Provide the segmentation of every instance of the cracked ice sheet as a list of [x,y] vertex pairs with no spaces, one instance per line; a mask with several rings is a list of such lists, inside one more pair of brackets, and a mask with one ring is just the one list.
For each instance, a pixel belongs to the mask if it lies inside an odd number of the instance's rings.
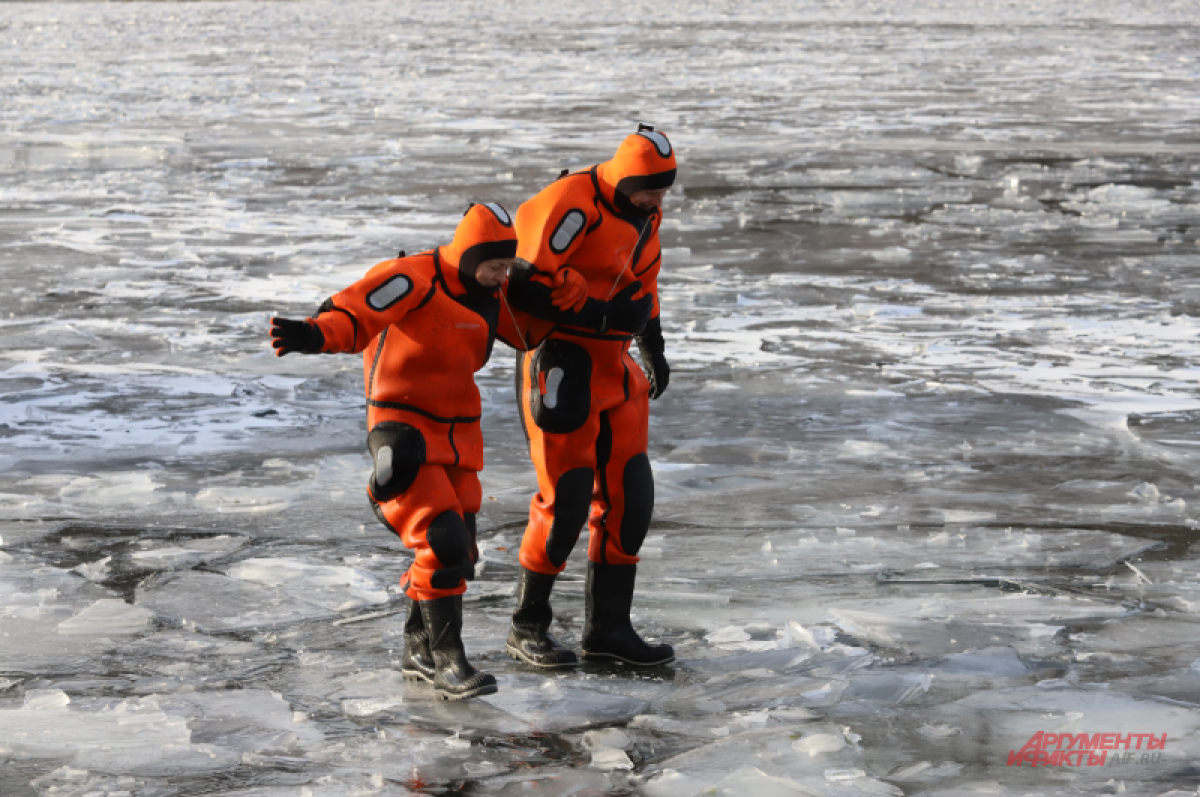
[[[161,576],[138,587],[137,604],[175,621],[187,621],[206,631],[226,631],[257,628],[337,616],[339,612],[387,603],[390,597],[382,584],[369,575],[354,568],[317,565],[282,558],[265,560],[251,559],[229,567],[229,576],[209,572],[187,571]],[[205,595],[202,602],[194,598],[199,594]]]
[[29,690],[22,708],[0,710],[0,745],[7,755],[17,758],[61,759],[82,770],[161,777],[229,770],[241,765],[246,756],[266,751],[296,755],[321,743],[324,735],[310,723],[296,717],[290,706],[275,694],[257,690],[207,692],[173,696],[158,695],[120,700],[89,698],[73,700],[60,690]]
[[749,793],[744,788],[765,788],[764,795],[833,795],[837,797],[867,794],[902,795],[903,791],[867,776],[858,766],[861,754],[854,734],[838,726],[819,725],[787,726],[748,731],[700,747],[656,764],[644,789],[652,797],[691,797],[698,794]]
[[[71,671],[116,644],[121,637],[148,631],[151,615],[142,613],[120,601],[115,594],[89,582],[75,573],[46,565],[39,559],[23,554],[6,561],[0,558],[0,636],[0,671],[18,672]],[[85,617],[82,625],[73,618]]]
[[[984,691],[933,708],[913,710],[910,729],[936,726],[945,729],[933,738],[908,730],[906,742],[926,747],[935,740],[943,759],[979,762],[994,777],[1005,771],[1008,751],[1020,749],[1038,732],[1065,734],[1096,733],[1167,733],[1168,740],[1158,765],[1135,761],[1122,770],[1129,781],[1153,778],[1156,772],[1171,771],[1200,754],[1200,710],[1093,688],[1077,688],[1062,682],[1047,682],[1035,687]],[[1113,768],[1083,768],[1076,770],[1080,780],[1103,781],[1112,776]],[[1020,773],[1028,783],[1033,770],[1025,767]]]
[[852,609],[839,606],[829,608],[829,617],[844,631],[885,648],[905,651],[923,658],[929,658],[999,645],[1010,645],[1026,656],[1046,656],[1057,652],[1056,637],[1070,620],[1124,618],[1132,612],[1119,605],[1076,597],[1051,597],[1025,594],[997,596],[994,591],[990,594],[960,594],[934,599],[861,600]]
[[[1178,411],[1198,408],[1194,394],[1200,387],[1200,369],[1185,367],[1165,371],[1149,361],[1164,354],[1188,360],[1198,354],[1196,319],[1177,319],[1170,314],[1168,305],[1149,303],[1137,308],[1149,317],[1096,320],[1094,312],[1124,301],[1118,294],[1047,298],[949,296],[939,292],[933,297],[909,298],[910,304],[855,303],[850,310],[819,307],[769,306],[748,313],[727,309],[745,302],[741,291],[762,290],[735,275],[719,288],[710,285],[705,290],[727,306],[718,313],[689,322],[681,334],[668,334],[673,361],[688,365],[735,363],[742,369],[813,365],[814,358],[786,353],[792,343],[807,351],[814,340],[848,349],[869,349],[875,359],[892,360],[889,371],[897,376],[931,378],[947,371],[973,373],[976,387],[999,393],[1022,393],[1066,399],[1083,405],[1072,413],[1092,423],[1123,428],[1125,415],[1135,411]],[[815,284],[862,292],[884,287],[868,279],[851,277],[840,280],[800,276],[788,281],[793,285]],[[1013,336],[1030,338],[1042,344],[1007,350],[1004,343]],[[984,318],[962,311],[973,306],[986,311]],[[929,318],[927,311],[953,311]],[[691,304],[686,294],[679,297],[681,304]],[[1153,383],[1167,389],[1146,390]],[[805,321],[809,328],[788,326]],[[760,303],[779,305],[779,298]]]
[[[1084,529],[1047,531],[1034,529],[947,526],[941,529],[887,529],[857,524],[830,528],[808,528],[787,532],[771,531],[754,534],[754,544],[728,550],[726,536],[700,528],[666,536],[661,543],[661,555],[672,562],[672,576],[711,579],[703,564],[719,554],[724,564],[719,577],[755,572],[765,577],[784,574],[801,565],[806,576],[859,575],[900,571],[935,581],[944,569],[950,580],[969,570],[982,574],[1055,568],[1105,570],[1156,543],[1109,532]],[[656,571],[657,552],[649,561],[651,573]]]

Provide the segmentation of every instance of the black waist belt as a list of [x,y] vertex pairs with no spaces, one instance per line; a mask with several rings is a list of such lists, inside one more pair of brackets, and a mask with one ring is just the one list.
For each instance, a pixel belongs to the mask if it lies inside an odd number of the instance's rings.
[[382,409],[389,409],[407,411],[423,416],[436,422],[449,424],[472,423],[480,420],[481,415],[469,416],[445,417],[436,415],[414,405],[397,402],[379,401],[370,398],[367,402],[369,406]]

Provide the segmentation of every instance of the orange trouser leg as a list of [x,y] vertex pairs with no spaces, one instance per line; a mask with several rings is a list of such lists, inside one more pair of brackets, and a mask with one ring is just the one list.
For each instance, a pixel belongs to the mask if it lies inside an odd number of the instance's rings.
[[481,490],[476,472],[447,466],[421,465],[414,483],[397,497],[381,502],[372,500],[386,524],[399,535],[404,545],[414,552],[414,562],[401,579],[401,584],[409,598],[421,601],[461,594],[466,591],[466,580],[473,578],[473,566],[478,557],[474,536],[474,514],[480,508]]
[[[528,569],[547,575],[561,573],[585,523],[590,521],[589,560],[614,564],[633,564],[639,561],[636,555],[648,528],[653,505],[653,482],[647,452],[648,397],[644,390],[607,408],[594,410],[580,428],[568,433],[552,433],[541,430],[533,420],[528,390],[521,390],[521,410],[540,487],[531,502],[529,522],[520,549],[520,563]],[[522,356],[518,364],[528,372],[529,356]]]
[[639,563],[638,552],[649,528],[654,502],[654,483],[646,450],[648,443],[648,395],[643,393],[600,413],[600,429],[596,444],[597,466],[590,519],[589,560],[597,563],[622,565]]

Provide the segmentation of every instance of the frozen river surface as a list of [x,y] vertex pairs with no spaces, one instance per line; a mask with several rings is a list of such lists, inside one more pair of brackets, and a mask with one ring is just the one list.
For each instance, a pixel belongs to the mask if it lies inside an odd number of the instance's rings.
[[[775,3],[753,5],[476,3],[0,4],[0,793],[5,797],[362,797],[408,795],[753,795],[1194,794],[1200,783],[1200,287],[1200,12],[1195,2]],[[466,704],[442,704],[397,677],[403,618],[395,584],[410,557],[368,511],[360,364],[355,357],[273,358],[264,335],[272,311],[301,316],[380,259],[445,242],[469,200],[517,204],[564,169],[602,161],[640,120],[668,131],[684,159],[667,211],[662,288],[672,387],[653,407],[651,447],[659,498],[635,608],[640,626],[678,650],[677,666],[644,674],[593,666],[546,680],[503,655],[520,532],[534,482],[514,410],[511,354],[500,348],[482,377],[488,450],[479,578],[468,593],[468,649],[502,680],[498,695]],[[583,614],[581,543],[558,591],[559,634],[577,644]]]

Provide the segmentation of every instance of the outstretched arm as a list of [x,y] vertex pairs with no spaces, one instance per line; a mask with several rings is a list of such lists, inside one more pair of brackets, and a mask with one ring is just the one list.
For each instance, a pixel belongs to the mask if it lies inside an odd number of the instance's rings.
[[383,330],[423,304],[433,287],[431,279],[418,256],[381,262],[372,268],[364,278],[326,300],[319,309],[316,317],[298,321],[285,318],[272,319],[272,344],[278,356],[293,352],[309,353],[360,352]]

